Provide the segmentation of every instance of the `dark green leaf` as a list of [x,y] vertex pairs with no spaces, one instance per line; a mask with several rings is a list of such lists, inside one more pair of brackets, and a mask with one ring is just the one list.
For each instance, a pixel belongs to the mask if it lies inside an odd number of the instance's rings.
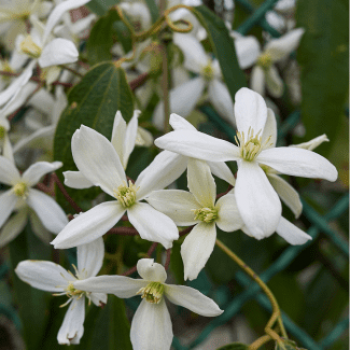
[[[122,68],[117,68],[111,63],[103,63],[94,67],[83,77],[82,81],[71,90],[68,96],[69,105],[61,116],[56,131],[54,143],[54,159],[59,160],[63,162],[63,167],[57,172],[62,180],[62,171],[72,170],[76,169],[71,152],[71,139],[74,132],[82,125],[89,126],[110,139],[115,115],[119,109],[127,123],[131,119],[133,112],[133,98],[132,93],[126,80],[125,73]],[[99,192],[95,188],[86,190],[74,190],[67,188],[67,190],[74,199],[94,198]],[[67,204],[62,196],[58,191],[58,200],[61,205],[68,210],[73,210]]]
[[233,101],[236,93],[239,89],[247,85],[243,71],[240,69],[237,58],[233,41],[229,34],[228,30],[225,25],[224,21],[212,12],[204,5],[195,7],[193,12],[202,25],[207,31],[211,41],[214,52],[220,64],[223,76]]
[[92,0],[86,5],[90,10],[100,16],[103,16],[110,8],[120,2],[118,1],[120,0]]
[[[298,50],[297,58],[301,67],[302,99],[301,109],[302,113],[302,120],[306,129],[305,141],[325,133],[332,142],[336,137],[348,92],[348,47],[349,37],[348,20],[349,4],[347,0],[335,0],[330,2],[326,0],[311,0],[309,1],[298,1],[297,6],[297,27],[304,27],[305,31]],[[317,149],[317,153],[326,154],[329,150],[333,143],[325,143]]]
[[152,23],[156,22],[156,19],[157,21],[159,15],[159,11],[157,6],[154,0],[145,0],[146,3],[150,11],[151,16],[152,20]]
[[247,350],[249,349],[249,345],[243,344],[244,343],[234,342],[236,343],[229,344],[219,348],[216,350]]

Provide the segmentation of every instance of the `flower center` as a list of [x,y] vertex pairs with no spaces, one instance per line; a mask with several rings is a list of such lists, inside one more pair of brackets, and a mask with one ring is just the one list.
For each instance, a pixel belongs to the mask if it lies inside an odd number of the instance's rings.
[[212,67],[211,61],[209,61],[207,65],[204,67],[202,69],[201,73],[204,79],[208,81],[212,80],[214,76],[214,71]]
[[129,186],[128,186],[125,181],[124,184],[119,186],[118,189],[113,191],[115,196],[125,208],[130,207],[135,204],[136,200],[136,193],[139,189],[139,187],[136,187],[129,179]]
[[145,298],[149,303],[154,304],[158,304],[161,300],[162,297],[164,293],[164,289],[165,289],[163,284],[159,282],[151,282],[145,287],[140,289],[137,293],[138,295],[142,294],[142,299]]
[[218,218],[218,210],[214,208],[203,208],[199,209],[193,210],[195,215],[195,220],[199,220],[204,222],[206,223],[210,223],[215,222]]
[[[0,66],[2,71],[10,73],[14,73],[14,71],[10,65],[7,60],[3,60],[1,61],[0,62]],[[11,80],[11,76],[5,76],[5,75],[0,78],[6,82],[9,82]]]
[[28,187],[26,183],[24,182],[20,182],[13,186],[13,191],[15,195],[19,197],[26,198],[28,194]]
[[0,126],[0,141],[4,139],[6,130],[5,129],[3,126]]
[[264,144],[262,142],[262,136],[260,136],[261,130],[255,134],[253,129],[249,126],[247,137],[246,139],[244,132],[237,132],[237,136],[235,137],[236,141],[240,148],[241,156],[244,160],[249,161],[253,161],[258,154],[265,148],[270,145],[271,136],[268,137]]
[[264,53],[259,56],[257,60],[257,65],[259,65],[262,69],[267,70],[271,67],[273,62],[272,63],[272,58],[270,54],[268,53]]
[[39,58],[41,54],[42,50],[39,46],[35,43],[30,35],[27,35],[25,39],[20,43],[20,48],[22,52],[33,58]]

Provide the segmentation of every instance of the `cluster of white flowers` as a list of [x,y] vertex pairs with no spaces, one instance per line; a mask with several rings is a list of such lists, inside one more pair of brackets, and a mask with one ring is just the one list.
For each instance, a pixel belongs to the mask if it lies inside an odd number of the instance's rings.
[[[272,97],[280,97],[283,91],[283,83],[274,64],[289,55],[296,48],[304,29],[294,29],[279,39],[271,40],[261,52],[257,39],[232,33],[241,69],[253,66],[250,88],[239,89],[233,102],[223,81],[218,61],[205,52],[199,40],[203,38],[203,29],[188,12],[180,16],[188,16],[196,29],[191,34],[174,34],[174,42],[183,53],[184,65],[178,71],[181,78],[170,92],[170,124],[174,130],[155,140],[154,144],[162,150],[135,181],[126,176],[127,163],[135,145],[150,146],[153,142],[152,134],[138,126],[139,110],[135,112],[127,126],[119,110],[115,117],[111,140],[83,124],[74,134],[71,141],[72,156],[79,171],[65,171],[65,185],[79,190],[97,186],[111,198],[78,215],[69,222],[66,215],[53,198],[34,188],[43,176],[60,168],[63,163],[39,161],[33,164],[22,174],[16,169],[14,154],[30,146],[36,140],[51,140],[60,115],[67,103],[63,86],[57,86],[53,96],[49,89],[37,91],[36,85],[29,81],[35,69],[39,70],[48,87],[58,79],[63,83],[73,78],[67,72],[61,73],[62,65],[77,62],[79,54],[74,42],[82,31],[90,26],[93,15],[73,25],[67,15],[69,11],[85,4],[90,0],[71,0],[48,2],[47,1],[5,1],[0,6],[0,33],[6,33],[6,45],[13,50],[11,61],[0,61],[0,70],[19,74],[13,79],[0,81],[0,183],[10,187],[0,194],[0,248],[10,242],[23,230],[29,218],[35,233],[46,242],[51,240],[51,233],[58,234],[51,243],[56,250],[77,247],[77,266],[74,274],[51,262],[25,260],[16,267],[17,276],[34,287],[68,297],[69,308],[57,336],[59,344],[78,344],[84,333],[85,297],[98,306],[105,304],[109,293],[125,299],[139,294],[143,299],[132,320],[130,337],[135,350],[169,350],[173,337],[172,326],[165,299],[206,317],[218,316],[223,312],[214,301],[190,287],[166,284],[166,268],[150,259],[140,259],[136,265],[141,280],[122,276],[96,276],[103,264],[104,254],[103,235],[117,224],[125,214],[142,239],[162,244],[165,249],[170,249],[179,236],[179,227],[192,227],[181,247],[185,280],[195,280],[206,264],[215,247],[217,227],[226,232],[241,231],[259,240],[270,236],[275,232],[292,245],[303,244],[312,238],[282,216],[281,199],[297,217],[301,214],[302,206],[298,193],[280,174],[336,181],[337,171],[330,161],[311,151],[328,138],[324,135],[307,143],[277,148],[277,125],[274,112],[267,106],[264,98],[265,86]],[[220,115],[237,128],[236,144],[210,136],[199,131],[185,119],[203,96],[203,92]],[[12,148],[8,133],[10,129],[9,116],[26,103],[33,105],[50,119],[47,125],[29,115],[26,120],[33,131],[30,135],[17,130],[17,144]],[[149,14],[140,3],[126,3],[121,7],[136,18],[134,23],[142,29],[150,25]],[[164,109],[161,101],[154,110],[153,123],[162,130],[164,122]],[[167,188],[187,170],[188,191]],[[231,190],[218,197],[214,176],[226,181]],[[143,46],[134,62],[141,60],[149,71],[153,65],[143,58]],[[238,174],[233,174],[226,162],[237,162]],[[198,75],[191,80],[188,72]],[[174,20],[181,14],[174,12]]]

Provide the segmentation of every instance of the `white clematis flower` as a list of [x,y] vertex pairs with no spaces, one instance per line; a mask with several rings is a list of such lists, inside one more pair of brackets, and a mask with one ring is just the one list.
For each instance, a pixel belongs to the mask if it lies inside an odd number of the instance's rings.
[[242,88],[236,93],[235,112],[238,131],[237,136],[238,146],[202,133],[186,130],[181,130],[172,132],[155,140],[155,144],[159,147],[191,157],[211,161],[237,161],[238,165],[237,179],[235,189],[235,193],[238,209],[244,222],[248,229],[255,238],[261,239],[270,235],[276,230],[281,216],[281,204],[277,194],[271,185],[262,167],[267,166],[281,173],[294,176],[300,176],[310,178],[320,178],[332,181],[337,180],[337,170],[327,159],[311,151],[292,147],[272,147],[272,135],[267,136],[264,132],[268,112],[265,102],[261,96],[250,89]]
[[165,283],[167,276],[166,271],[162,265],[154,263],[153,259],[140,259],[137,264],[137,270],[142,279],[134,279],[123,276],[101,276],[80,281],[74,283],[74,288],[88,292],[107,293],[114,294],[120,298],[129,298],[134,296],[140,294],[143,299],[133,318],[131,325],[130,337],[134,350],[170,350],[173,337],[172,325],[170,317],[165,301],[165,297],[171,302],[186,308],[200,315],[208,317],[214,317],[219,315],[223,312],[214,301],[193,288],[168,284]]
[[[33,209],[46,229],[56,234],[61,231],[68,222],[68,220],[64,212],[59,206],[54,199],[44,193],[33,188],[39,181],[42,176],[50,172],[54,171],[62,166],[62,162],[55,162],[51,163],[45,162],[38,162],[30,166],[21,176],[14,164],[5,157],[0,156],[0,183],[11,186],[11,188],[0,195],[0,226],[1,228],[17,205],[20,206],[23,201]],[[23,221],[15,221],[14,224],[20,226]]]
[[153,192],[145,198],[154,208],[162,212],[168,216],[179,226],[185,226],[196,225],[185,239],[181,247],[181,254],[184,264],[184,276],[185,280],[192,280],[196,278],[208,260],[214,248],[216,237],[216,225],[222,230],[226,232],[231,232],[239,229],[243,226],[243,222],[238,211],[234,194],[227,194],[216,201],[216,185],[210,171],[210,167],[203,161],[189,158],[188,162],[187,171],[188,185],[190,192],[178,190],[162,190]]
[[69,271],[54,263],[47,261],[28,260],[20,262],[16,268],[15,271],[19,278],[33,287],[42,290],[56,293],[55,296],[60,296],[65,295],[69,298],[67,302],[62,305],[63,306],[70,304],[57,336],[58,343],[67,345],[79,343],[84,331],[83,325],[85,316],[85,296],[97,306],[101,306],[107,303],[107,295],[104,293],[93,293],[85,292],[74,287],[74,282],[90,278],[96,276],[102,266],[104,255],[104,245],[102,237],[90,243],[77,248],[77,268],[73,265],[75,272],[75,276]]
[[[210,101],[219,114],[224,118],[234,123],[233,104],[228,90],[226,86],[221,80],[221,72],[219,62],[215,59],[213,60],[204,50],[201,44],[192,35],[174,33],[174,43],[180,47],[184,54],[185,58],[184,64],[185,68],[194,73],[199,74],[199,76],[171,90],[169,95],[170,107],[171,111],[186,118],[194,109],[198,101],[203,94],[205,88],[208,88],[208,96]],[[157,105],[154,112],[153,121],[158,128],[162,129],[164,126],[164,114],[163,101]]]
[[103,191],[117,200],[102,203],[91,209],[70,222],[59,234],[52,243],[57,248],[66,248],[88,243],[102,235],[115,225],[126,212],[131,223],[137,230],[143,239],[161,243],[167,249],[172,246],[172,241],[179,237],[178,229],[172,220],[149,205],[140,201],[153,191],[164,188],[177,179],[183,171],[183,161],[171,152],[162,152],[154,160],[139,176],[135,183],[128,182],[118,154],[112,144],[102,135],[90,128],[83,125],[75,132],[72,138],[72,152],[75,163],[82,174],[92,183],[96,186],[100,186]]

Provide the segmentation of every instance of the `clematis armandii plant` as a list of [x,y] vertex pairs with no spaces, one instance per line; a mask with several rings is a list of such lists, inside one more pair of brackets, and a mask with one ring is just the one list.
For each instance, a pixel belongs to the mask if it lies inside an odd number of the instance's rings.
[[262,167],[267,166],[283,174],[313,178],[320,178],[335,182],[337,175],[337,170],[326,158],[308,150],[291,147],[273,147],[270,135],[263,135],[268,113],[265,101],[260,95],[249,89],[243,88],[236,93],[235,100],[235,114],[238,131],[237,136],[237,146],[229,142],[215,138],[197,131],[183,130],[171,132],[155,140],[155,144],[161,148],[188,156],[209,161],[237,161],[238,167],[235,195],[239,212],[251,235],[258,239],[266,238],[275,231],[280,221],[282,208],[278,195],[271,185]]
[[151,259],[140,259],[137,264],[137,270],[142,279],[134,279],[123,276],[101,276],[87,279],[83,281],[78,281],[73,284],[75,288],[82,291],[113,294],[120,298],[129,298],[139,294],[143,299],[134,316],[131,324],[130,337],[134,350],[170,350],[173,337],[172,325],[169,313],[165,301],[165,297],[174,304],[182,306],[200,315],[208,317],[214,317],[219,315],[223,312],[213,300],[191,287],[179,285],[166,284],[167,274],[165,268]]
[[73,158],[80,172],[92,183],[96,186],[100,186],[104,192],[116,199],[99,204],[73,220],[59,233],[52,243],[55,247],[60,249],[73,247],[87,243],[101,236],[116,224],[126,212],[131,223],[139,233],[141,238],[161,243],[167,249],[172,246],[172,241],[179,237],[178,229],[172,220],[146,203],[140,202],[153,191],[164,188],[177,179],[183,171],[183,160],[175,154],[170,152],[161,152],[148,167],[143,170],[135,182],[128,181],[121,161],[118,154],[110,141],[102,135],[90,128],[83,125],[75,132],[72,138],[72,152]]
[[19,278],[33,287],[42,290],[55,293],[54,296],[66,296],[70,299],[62,305],[62,307],[70,304],[58,333],[57,338],[59,344],[79,344],[84,332],[83,326],[85,315],[85,298],[88,298],[90,304],[91,300],[97,306],[103,306],[107,301],[107,295],[104,293],[92,293],[79,290],[74,287],[74,281],[87,279],[96,276],[102,266],[104,255],[104,245],[103,240],[101,237],[88,244],[82,245],[77,248],[77,267],[73,266],[75,272],[75,276],[71,272],[52,262],[47,261],[29,260],[20,262],[16,268],[15,271]]
[[33,24],[30,34],[24,35],[19,35],[16,39],[16,45],[19,53],[31,59],[27,66],[24,70],[5,90],[0,93],[0,106],[4,104],[11,99],[15,98],[23,86],[27,84],[32,75],[33,70],[38,63],[42,69],[46,69],[47,79],[50,83],[57,77],[59,72],[55,66],[76,62],[78,58],[79,54],[75,46],[71,41],[61,38],[52,38],[51,33],[53,29],[57,24],[65,12],[86,4],[89,0],[67,0],[56,6],[49,16],[45,28],[34,16],[31,20]]
[[179,226],[188,226],[195,225],[192,230],[185,239],[181,247],[181,254],[184,265],[184,276],[185,280],[192,280],[196,278],[208,260],[214,248],[217,234],[216,225],[222,230],[226,232],[231,232],[239,229],[244,225],[238,211],[234,194],[227,194],[223,196],[216,201],[216,185],[214,179],[211,174],[210,168],[206,162],[198,159],[188,158],[187,173],[188,185],[190,192],[179,190],[163,190],[155,191],[146,197],[147,202],[151,204],[154,208],[162,212],[168,216]]

